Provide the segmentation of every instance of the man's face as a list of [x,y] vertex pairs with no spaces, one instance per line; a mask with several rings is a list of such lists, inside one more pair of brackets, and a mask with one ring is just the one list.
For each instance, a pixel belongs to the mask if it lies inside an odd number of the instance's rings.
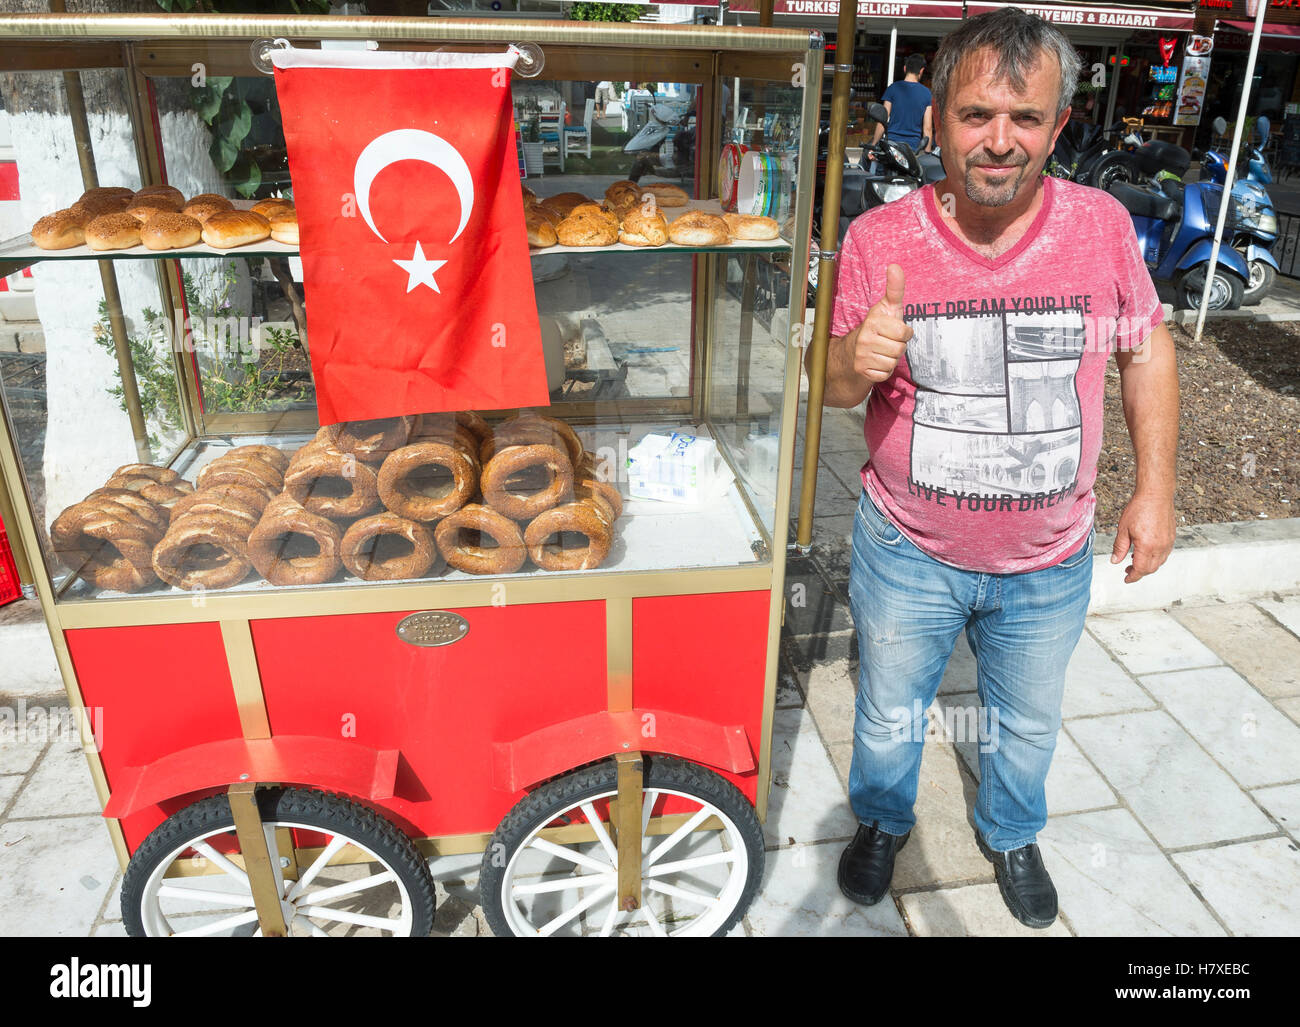
[[1033,185],[1049,157],[1058,134],[1070,115],[1068,107],[1059,117],[1055,114],[1059,87],[1059,70],[1055,58],[1045,54],[1025,77],[1025,91],[1016,91],[1005,79],[994,79],[997,57],[987,49],[969,56],[956,67],[941,120],[942,161],[950,181],[963,183],[967,199],[980,206],[1001,207],[1012,202],[1025,184]]

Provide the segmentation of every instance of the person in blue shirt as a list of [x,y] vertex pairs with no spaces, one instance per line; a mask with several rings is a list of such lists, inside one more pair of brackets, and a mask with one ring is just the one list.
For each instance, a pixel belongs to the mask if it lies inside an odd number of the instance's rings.
[[[914,150],[919,150],[923,138],[927,140],[925,151],[930,153],[933,143],[932,108],[931,91],[919,82],[927,66],[923,54],[915,53],[908,56],[904,64],[905,80],[893,83],[885,90],[882,100],[884,106],[889,111],[888,132],[891,138],[908,144]],[[886,130],[884,125],[877,125],[873,144],[879,140]]]

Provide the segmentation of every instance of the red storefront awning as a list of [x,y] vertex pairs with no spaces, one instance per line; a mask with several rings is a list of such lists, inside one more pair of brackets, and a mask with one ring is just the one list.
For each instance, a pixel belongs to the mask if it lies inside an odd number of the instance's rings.
[[1164,9],[1133,7],[1111,7],[1053,4],[1038,5],[985,2],[969,2],[965,5],[967,18],[1009,6],[1014,6],[1056,24],[1086,28],[1111,28],[1174,31],[1191,31],[1193,27],[1193,13]]
[[[1266,22],[1262,29],[1262,37],[1269,38],[1295,38],[1300,37],[1300,25],[1271,24]],[[1218,23],[1227,26],[1249,38],[1253,33],[1254,25],[1250,22],[1226,20]]]

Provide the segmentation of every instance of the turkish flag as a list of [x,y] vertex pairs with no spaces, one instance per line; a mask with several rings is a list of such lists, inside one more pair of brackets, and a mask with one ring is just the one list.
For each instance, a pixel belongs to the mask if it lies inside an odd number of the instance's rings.
[[321,424],[440,411],[549,405],[516,159],[510,78],[519,50],[489,55],[288,49],[272,51],[300,234],[310,352]]

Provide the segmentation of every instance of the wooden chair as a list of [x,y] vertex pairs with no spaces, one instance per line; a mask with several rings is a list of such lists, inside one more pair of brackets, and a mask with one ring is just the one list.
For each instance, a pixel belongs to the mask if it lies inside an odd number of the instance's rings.
[[565,154],[563,114],[562,104],[559,112],[543,112],[538,115],[538,138],[543,147],[543,167],[547,163],[557,163],[562,174],[565,169]]

